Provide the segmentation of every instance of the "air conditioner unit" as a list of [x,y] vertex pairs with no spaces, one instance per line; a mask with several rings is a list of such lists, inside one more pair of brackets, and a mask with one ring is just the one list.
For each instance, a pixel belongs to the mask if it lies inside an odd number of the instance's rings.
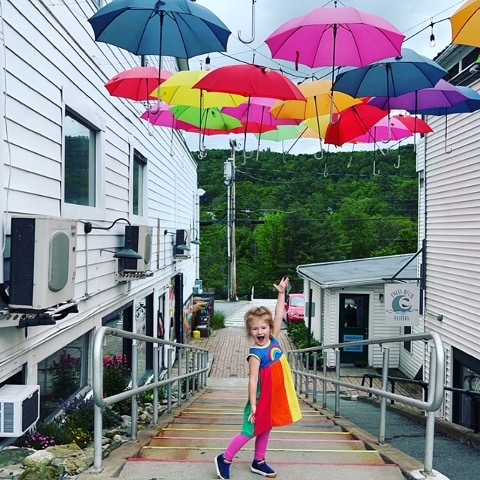
[[134,259],[122,259],[119,266],[119,271],[128,271],[143,272],[151,270],[152,246],[153,228],[149,226],[133,226],[125,225],[125,247],[133,249],[140,254],[143,258],[138,260]]
[[19,437],[31,428],[39,420],[40,404],[39,385],[4,385],[0,390],[0,437]]
[[12,217],[11,224],[11,258],[9,296],[9,307],[13,309],[26,310],[44,310],[58,304],[73,299],[75,292],[76,257],[77,223],[73,220],[45,217]]

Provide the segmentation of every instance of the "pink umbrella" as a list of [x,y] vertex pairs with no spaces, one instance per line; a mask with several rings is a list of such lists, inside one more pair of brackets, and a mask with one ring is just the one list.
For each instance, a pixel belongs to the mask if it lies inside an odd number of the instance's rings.
[[373,14],[363,12],[351,7],[318,8],[305,15],[294,18],[282,25],[269,36],[265,41],[272,54],[273,58],[287,60],[313,68],[324,66],[364,66],[370,63],[386,58],[400,55],[402,43],[405,37],[398,29],[381,17]]

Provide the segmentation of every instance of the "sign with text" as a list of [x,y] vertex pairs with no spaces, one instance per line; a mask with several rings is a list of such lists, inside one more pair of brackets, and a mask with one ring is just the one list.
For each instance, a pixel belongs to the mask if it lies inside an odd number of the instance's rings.
[[417,284],[385,284],[385,292],[384,296],[385,306],[385,324],[399,326],[417,326],[419,322],[419,305],[420,289]]

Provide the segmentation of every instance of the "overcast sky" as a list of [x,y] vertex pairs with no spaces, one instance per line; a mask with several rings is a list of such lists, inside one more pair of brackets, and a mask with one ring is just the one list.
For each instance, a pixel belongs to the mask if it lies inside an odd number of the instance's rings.
[[[255,4],[256,18],[255,39],[251,44],[245,45],[238,40],[238,31],[242,31],[242,38],[247,39],[251,36],[251,22],[252,0],[197,0],[197,2],[215,13],[232,32],[228,44],[227,54],[242,61],[264,65],[270,65],[278,68],[282,66],[288,68],[293,66],[291,62],[272,63],[270,52],[264,41],[274,30],[290,19],[306,14],[318,7],[334,7],[334,1],[304,0],[256,0]],[[448,18],[466,1],[440,0],[345,0],[336,4],[340,7],[349,6],[384,17],[407,36],[404,46],[432,59],[447,46],[451,43],[451,27]],[[229,148],[229,136],[215,136],[205,138],[206,148]],[[212,68],[237,63],[233,59],[216,52],[210,54]],[[315,151],[318,142],[310,140],[300,140],[290,153],[299,153],[305,151]],[[198,149],[198,135],[188,134],[187,140],[192,149]],[[206,56],[190,59],[190,69],[197,70]],[[281,150],[281,145],[264,141],[261,149],[269,147],[273,150]],[[433,28],[436,40],[435,48],[430,47],[431,22],[436,23]],[[246,141],[248,150],[256,149],[256,141],[254,137]],[[314,72],[303,66],[303,71],[308,76]],[[243,136],[236,135],[237,142],[243,142]],[[294,142],[286,143],[287,147]]]

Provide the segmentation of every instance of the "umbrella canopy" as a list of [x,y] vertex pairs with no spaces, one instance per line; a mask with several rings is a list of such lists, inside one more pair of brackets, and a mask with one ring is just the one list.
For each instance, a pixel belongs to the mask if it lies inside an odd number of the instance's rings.
[[341,68],[333,86],[334,90],[343,92],[354,97],[366,97],[377,96],[396,97],[415,90],[434,87],[447,73],[439,64],[409,49],[403,48],[401,56],[389,58],[369,65],[362,68]]
[[450,17],[452,32],[452,43],[457,44],[475,46],[480,47],[480,37],[478,32],[480,31],[480,0],[470,0],[463,5]]
[[341,7],[339,8],[318,8],[305,15],[294,18],[282,25],[271,34],[265,41],[271,52],[273,58],[287,60],[314,68],[324,66],[363,66],[383,58],[399,55],[402,43],[405,37],[397,28],[379,16],[363,12],[351,7]]
[[384,117],[372,127],[369,131],[362,135],[350,141],[353,143],[367,143],[393,141],[398,141],[409,137],[417,133],[427,134],[433,131],[429,125],[420,118],[398,115],[390,118]]
[[267,106],[254,103],[245,103],[237,107],[227,107],[222,109],[222,112],[240,120],[244,125],[254,123],[260,126],[271,126],[275,128],[280,125],[297,125],[300,121],[292,119],[277,119],[271,114]]
[[242,126],[241,122],[237,119],[221,112],[216,108],[201,109],[196,107],[186,106],[173,106],[170,110],[177,119],[181,121],[195,126],[202,130],[205,129],[228,131]]
[[[381,119],[387,115],[387,112],[376,107],[364,103],[359,105],[355,105],[336,115],[335,121],[329,124],[326,130],[324,139],[326,143],[340,146],[356,138],[365,133],[370,129]],[[316,129],[312,118],[304,123],[312,128]]]
[[360,99],[356,99],[341,92],[332,92],[332,82],[324,80],[319,80],[299,85],[299,89],[305,97],[307,101],[290,100],[276,103],[271,109],[271,113],[278,119],[285,119],[290,118],[303,120],[309,118],[326,114],[331,112],[338,113],[355,104],[363,103]]
[[279,126],[274,130],[259,134],[255,134],[256,138],[260,138],[263,140],[271,141],[280,142],[287,140],[302,138],[308,138],[317,139],[319,138],[319,134],[305,125],[299,124],[301,125],[283,125]]
[[160,127],[165,127],[179,130],[183,128],[186,124],[178,120],[173,114],[170,109],[169,105],[161,105],[158,109],[153,110],[148,110],[143,113],[140,118],[155,126]]
[[172,76],[172,73],[164,70],[160,71],[158,68],[151,66],[138,66],[131,69],[121,72],[108,81],[105,86],[111,95],[136,101],[147,101],[155,98],[150,95],[152,91],[156,89],[160,83]]
[[179,71],[174,74],[164,82],[162,83],[161,88],[154,89],[151,94],[153,98],[157,98],[171,105],[181,105],[206,108],[230,106],[234,107],[244,103],[247,99],[243,96],[226,93],[222,93],[208,92],[194,88],[193,87],[198,81],[210,73],[206,71],[196,70],[198,71]]
[[459,103],[467,98],[459,88],[442,79],[433,87],[416,90],[393,98],[385,97],[375,97],[368,101],[368,104],[376,106],[383,109],[393,109],[406,110],[412,113],[417,113],[427,109],[441,107],[450,107]]
[[117,46],[137,55],[149,55],[170,56],[182,58],[190,58],[201,54],[218,51],[226,51],[227,42],[231,32],[216,15],[206,8],[189,0],[114,0],[100,9],[88,20],[93,28],[95,40]]
[[258,97],[273,98],[283,100],[305,100],[304,96],[295,84],[285,76],[280,73],[265,67],[243,64],[245,65],[236,65],[224,66],[212,71],[196,83],[195,88],[212,92],[220,92],[241,95],[245,97]]
[[476,91],[469,87],[463,86],[459,86],[455,87],[466,97],[463,101],[452,106],[433,108],[427,108],[417,112],[426,115],[434,115],[439,116],[444,115],[466,113],[471,113],[480,110],[480,94]]

